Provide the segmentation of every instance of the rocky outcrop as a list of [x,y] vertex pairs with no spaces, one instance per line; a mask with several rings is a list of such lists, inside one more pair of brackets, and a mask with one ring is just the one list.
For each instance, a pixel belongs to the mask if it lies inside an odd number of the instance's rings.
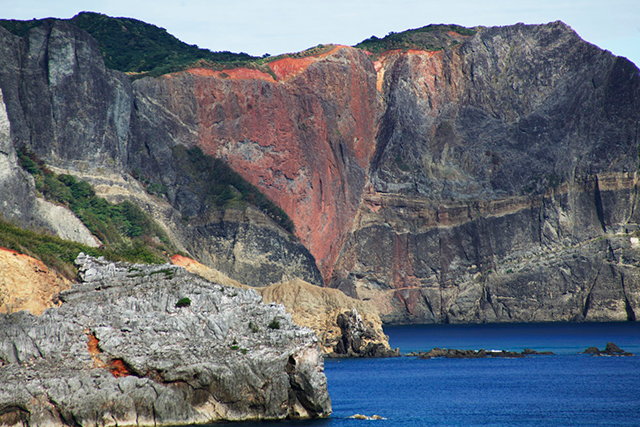
[[64,277],[49,269],[40,261],[26,255],[4,248],[0,247],[0,313],[11,313],[23,310],[27,310],[34,315],[40,315],[45,309],[60,305],[56,295],[62,291],[70,288],[72,283]]
[[596,347],[590,347],[585,350],[582,354],[589,354],[595,356],[624,356],[628,357],[630,356],[634,356],[634,354],[623,350],[615,344],[611,342],[607,342],[605,350],[600,350]]
[[[398,351],[390,349],[388,338],[384,333],[381,321],[376,308],[366,302],[350,298],[338,290],[315,286],[298,279],[254,289],[262,296],[264,303],[283,304],[296,324],[312,329],[317,335],[321,351],[328,357],[391,357],[400,355]],[[173,264],[181,266],[191,272],[216,283],[245,289],[249,287],[231,279],[222,273],[187,257],[175,254],[171,259]]]
[[341,331],[341,336],[334,348],[330,356],[335,357],[395,357],[400,356],[399,349],[392,350],[384,347],[386,343],[375,342],[376,335],[375,330],[365,325],[355,307],[349,312],[340,313],[337,318],[337,323]]
[[640,312],[640,283],[635,262],[639,253],[630,240],[637,229],[638,124],[640,120],[640,75],[634,65],[583,41],[567,26],[559,22],[546,25],[482,28],[458,47],[437,52],[390,52],[380,58],[376,66],[386,109],[379,128],[376,151],[371,164],[371,181],[336,265],[331,285],[354,297],[373,300],[380,309],[383,320],[390,323],[635,320]]
[[381,321],[376,308],[365,302],[348,297],[338,290],[316,287],[300,280],[296,280],[273,285],[258,290],[265,302],[272,302],[284,305],[292,317],[295,323],[311,328],[317,333],[322,351],[330,357],[390,357],[399,356],[399,351],[390,349],[387,336],[383,332]]
[[324,417],[331,413],[331,406],[316,337],[311,330],[294,325],[282,306],[262,304],[256,292],[212,284],[173,265],[152,266],[116,264],[81,256],[78,260],[83,282],[60,294],[61,307],[46,310],[39,318],[24,311],[0,317],[0,424],[5,425],[155,425],[203,424],[221,420],[245,420]]

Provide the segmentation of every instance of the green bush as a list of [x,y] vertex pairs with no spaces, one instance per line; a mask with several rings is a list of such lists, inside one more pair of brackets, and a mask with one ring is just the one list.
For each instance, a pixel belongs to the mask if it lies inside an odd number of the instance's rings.
[[259,331],[259,327],[251,321],[249,323],[249,329],[254,333],[260,332]]
[[268,327],[271,329],[280,329],[280,323],[278,319],[274,317],[272,321],[268,324]]
[[175,305],[175,307],[179,308],[182,307],[188,307],[191,305],[191,301],[189,298],[185,297],[183,298],[181,298]]
[[361,42],[353,47],[366,50],[375,53],[381,53],[389,50],[400,49],[404,50],[409,49],[440,50],[457,45],[459,42],[449,34],[453,32],[463,36],[471,36],[475,34],[476,30],[456,25],[437,25],[433,24],[427,26],[398,33],[392,32],[388,33],[384,38],[380,38],[373,36]]

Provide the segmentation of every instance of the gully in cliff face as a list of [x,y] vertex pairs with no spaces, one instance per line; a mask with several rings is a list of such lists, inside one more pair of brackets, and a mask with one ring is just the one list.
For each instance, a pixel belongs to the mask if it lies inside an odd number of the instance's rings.
[[24,311],[0,317],[0,425],[150,425],[201,424],[222,420],[266,420],[325,417],[332,412],[316,336],[310,329],[297,327],[281,305],[264,305],[253,290],[229,288],[213,284],[172,265],[150,266],[108,262],[80,255],[77,261],[83,282],[60,294],[61,307],[46,310],[40,317]]

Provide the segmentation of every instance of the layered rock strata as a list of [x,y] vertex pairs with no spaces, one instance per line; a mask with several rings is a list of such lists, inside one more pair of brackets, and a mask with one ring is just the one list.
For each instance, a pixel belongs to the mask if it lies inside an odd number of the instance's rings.
[[172,265],[151,266],[110,263],[81,256],[78,260],[83,282],[60,294],[61,307],[46,310],[39,318],[23,311],[0,318],[0,425],[154,425],[203,424],[223,420],[245,420],[324,417],[332,412],[316,337],[312,330],[295,326],[282,306],[262,304],[256,292],[213,284]]

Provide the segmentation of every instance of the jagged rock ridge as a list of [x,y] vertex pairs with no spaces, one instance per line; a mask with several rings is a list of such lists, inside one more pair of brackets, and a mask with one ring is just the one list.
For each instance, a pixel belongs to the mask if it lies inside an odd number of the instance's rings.
[[[84,281],[58,296],[63,304],[36,317],[24,311],[0,317],[0,425],[67,425],[71,424],[144,425],[202,424],[222,420],[248,420],[323,417],[332,412],[316,336],[311,330],[294,325],[282,306],[263,304],[255,291],[223,287],[206,281],[172,265],[150,266],[111,263],[81,256],[78,260]],[[177,303],[187,297],[189,302]]]

